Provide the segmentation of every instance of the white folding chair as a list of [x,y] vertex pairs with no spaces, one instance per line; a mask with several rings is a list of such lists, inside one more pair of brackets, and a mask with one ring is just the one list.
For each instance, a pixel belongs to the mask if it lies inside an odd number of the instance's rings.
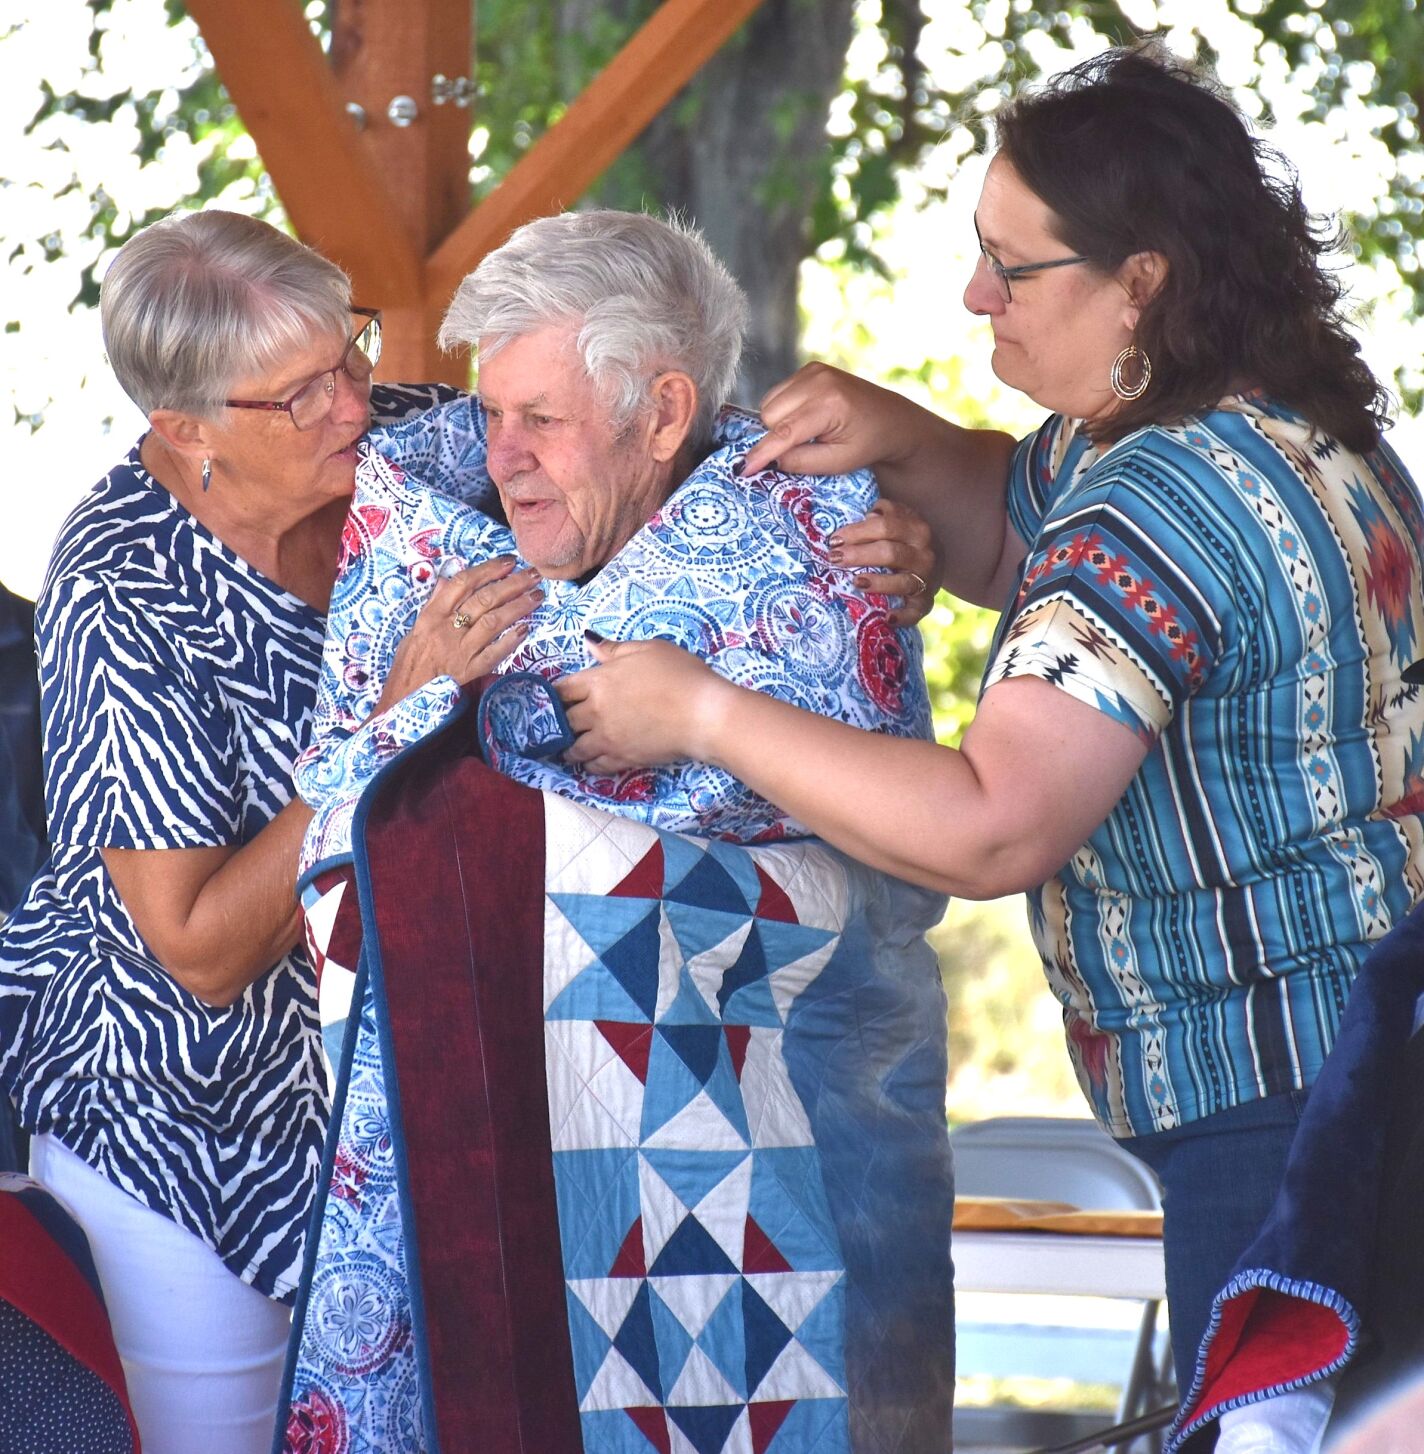
[[[956,1195],[1061,1202],[1096,1211],[1159,1211],[1161,1192],[1153,1173],[1090,1120],[1040,1117],[1002,1117],[965,1125],[952,1132]],[[1161,1447],[1151,1433],[1169,1422],[1175,1399],[1169,1351],[1159,1345],[1157,1330],[1160,1298],[1147,1296],[1123,1381],[1123,1389],[1113,1429],[1085,1432],[1081,1415],[1069,1418],[1016,1409],[966,1410],[956,1418],[957,1440],[967,1447],[1004,1443],[1016,1447],[1052,1429],[1073,1435],[1055,1450]],[[1080,1282],[1089,1247],[1101,1266],[1115,1256],[1111,1238],[1082,1239],[1059,1233],[1026,1234],[1039,1256],[1050,1249],[1065,1276],[1044,1278],[1040,1292],[1062,1290],[1058,1284]],[[1152,1274],[1125,1278],[1125,1287],[1160,1285],[1160,1247],[1149,1246]],[[1050,1327],[1025,1331],[1019,1336],[1070,1339],[1073,1329]],[[973,1346],[973,1325],[961,1324],[961,1341],[967,1353]],[[973,1278],[956,1277],[957,1290],[974,1292]],[[1131,1254],[1141,1264],[1144,1246],[1135,1244]],[[980,1287],[1002,1287],[1000,1279],[986,1279]],[[1110,1367],[1101,1381],[1114,1382]],[[1103,1281],[1102,1291],[1120,1291]],[[1144,1434],[1151,1442],[1132,1442]]]

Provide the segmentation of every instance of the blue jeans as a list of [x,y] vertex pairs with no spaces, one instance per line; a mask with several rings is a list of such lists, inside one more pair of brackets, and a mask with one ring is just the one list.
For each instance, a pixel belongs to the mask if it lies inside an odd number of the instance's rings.
[[1173,1355],[1180,1391],[1185,1397],[1194,1376],[1197,1353],[1209,1319],[1212,1302],[1269,1213],[1282,1181],[1287,1157],[1308,1093],[1299,1090],[1252,1101],[1169,1130],[1122,1140],[1120,1144],[1153,1169],[1163,1186],[1165,1271]]

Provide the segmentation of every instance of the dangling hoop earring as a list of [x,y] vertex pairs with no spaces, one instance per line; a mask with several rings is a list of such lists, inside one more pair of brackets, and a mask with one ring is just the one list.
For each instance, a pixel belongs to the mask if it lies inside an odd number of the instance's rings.
[[201,477],[201,485],[203,493],[207,493],[211,485],[212,471],[212,466],[210,458],[205,458],[203,462]]
[[[1139,399],[1148,388],[1152,377],[1152,365],[1149,356],[1135,344],[1130,344],[1123,349],[1114,362],[1110,376],[1111,388],[1117,397],[1125,402]],[[1125,378],[1127,365],[1134,359],[1138,360],[1140,375],[1136,383],[1128,385]]]

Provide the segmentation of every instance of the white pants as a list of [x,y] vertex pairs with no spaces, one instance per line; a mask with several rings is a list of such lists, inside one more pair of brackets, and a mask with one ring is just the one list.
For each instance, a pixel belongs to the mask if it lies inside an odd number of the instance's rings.
[[102,1287],[145,1454],[268,1454],[273,1440],[277,1398],[290,1325],[290,1311],[241,1282],[199,1238],[124,1193],[48,1134],[31,1141],[31,1172],[71,1211],[87,1236]]

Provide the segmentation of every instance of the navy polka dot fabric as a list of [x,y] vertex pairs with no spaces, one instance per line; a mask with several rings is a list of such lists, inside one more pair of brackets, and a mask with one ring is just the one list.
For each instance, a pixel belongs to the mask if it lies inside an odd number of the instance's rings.
[[126,1414],[117,1396],[97,1375],[77,1361],[51,1337],[10,1304],[0,1300],[0,1454],[135,1454]]

